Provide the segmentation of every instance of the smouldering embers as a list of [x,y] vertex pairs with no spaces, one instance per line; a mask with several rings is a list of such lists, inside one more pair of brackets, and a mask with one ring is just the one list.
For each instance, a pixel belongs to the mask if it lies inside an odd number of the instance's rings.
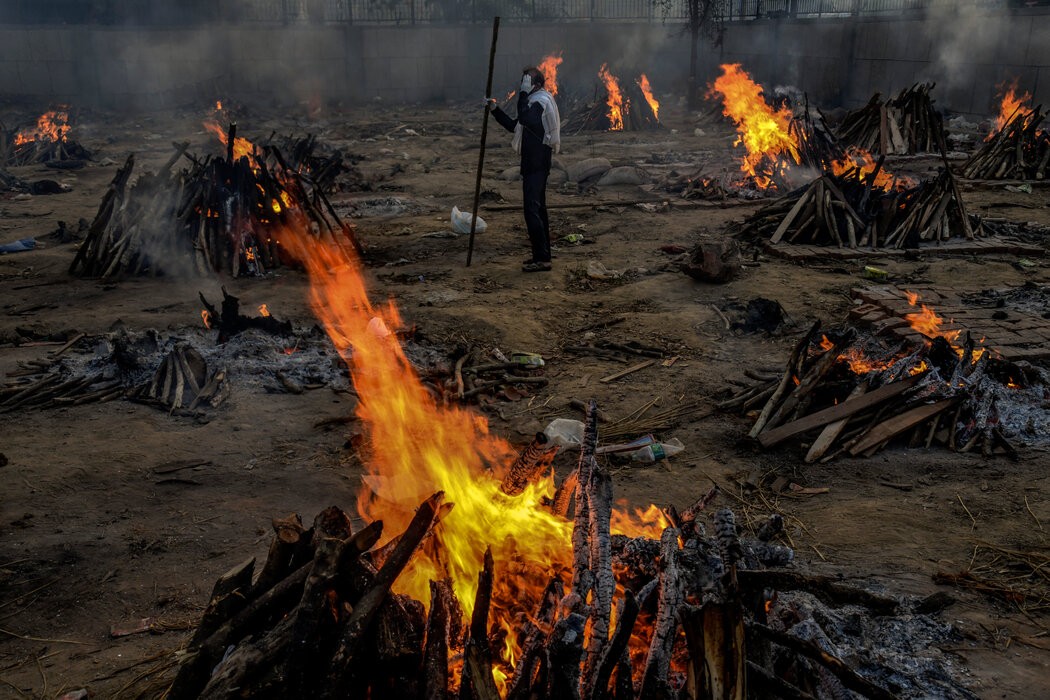
[[[828,402],[836,404],[845,399],[850,387],[864,381],[872,388],[889,384],[911,376],[923,376],[911,396],[918,403],[957,397],[961,399],[959,440],[964,443],[969,437],[969,431],[998,427],[1008,436],[1020,438],[1029,443],[1050,443],[1050,413],[1042,407],[1050,397],[1050,380],[1045,371],[1024,363],[1013,363],[1003,360],[993,348],[985,347],[983,338],[975,339],[959,329],[945,328],[953,323],[941,317],[915,293],[908,292],[909,304],[918,310],[903,316],[916,335],[925,338],[920,342],[904,340],[890,347],[873,335],[859,335],[838,351],[838,378],[845,381],[841,396],[832,396]],[[817,354],[833,349],[844,333],[852,333],[853,328],[823,335],[810,350]]]

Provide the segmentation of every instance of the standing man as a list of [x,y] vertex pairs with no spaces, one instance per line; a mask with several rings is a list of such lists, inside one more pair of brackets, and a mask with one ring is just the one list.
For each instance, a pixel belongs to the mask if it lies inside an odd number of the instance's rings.
[[520,168],[523,185],[524,215],[533,255],[521,267],[524,272],[551,271],[550,232],[545,193],[553,153],[560,152],[560,117],[553,96],[544,89],[545,77],[536,67],[528,67],[523,72],[517,107],[517,118],[512,118],[501,110],[494,99],[487,99],[497,122],[513,133],[512,148],[521,155]]

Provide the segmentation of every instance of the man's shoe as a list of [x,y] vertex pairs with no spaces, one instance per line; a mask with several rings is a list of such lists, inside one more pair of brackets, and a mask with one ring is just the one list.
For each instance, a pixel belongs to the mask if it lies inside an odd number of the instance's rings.
[[551,271],[552,267],[550,262],[535,261],[522,266],[522,272],[530,272]]

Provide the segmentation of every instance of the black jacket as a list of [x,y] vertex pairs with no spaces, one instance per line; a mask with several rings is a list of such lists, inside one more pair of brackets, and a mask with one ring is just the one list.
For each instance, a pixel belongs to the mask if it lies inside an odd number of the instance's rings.
[[494,118],[507,130],[513,132],[519,121],[523,127],[523,135],[521,147],[521,176],[540,171],[549,174],[551,167],[553,149],[543,143],[545,133],[542,121],[543,108],[536,102],[529,106],[527,93],[519,92],[517,118],[512,118],[497,106],[493,111]]

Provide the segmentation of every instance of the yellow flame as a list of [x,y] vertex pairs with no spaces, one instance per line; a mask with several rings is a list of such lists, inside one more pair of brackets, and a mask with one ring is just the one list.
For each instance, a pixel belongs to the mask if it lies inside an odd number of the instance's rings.
[[1030,105],[1032,98],[1031,94],[1025,91],[1018,94],[1018,79],[1014,78],[1011,82],[1004,82],[997,86],[1001,100],[999,111],[994,126],[985,140],[990,140],[995,137],[1000,130],[1008,124],[1010,120],[1019,114],[1027,116],[1033,111]]
[[654,116],[659,122],[659,103],[655,98],[649,81],[646,75],[642,73],[639,79],[638,84],[646,101],[652,110]]
[[627,108],[621,91],[618,79],[609,72],[607,63],[603,63],[599,70],[599,75],[603,82],[607,91],[608,119],[610,124],[609,131],[621,131],[624,127],[624,113]]
[[544,57],[536,68],[544,75],[544,86],[547,91],[556,96],[558,92],[557,78],[558,68],[563,61],[563,59],[560,52],[555,52]]
[[66,141],[71,127],[68,123],[68,113],[63,110],[53,110],[45,113],[38,117],[35,128],[21,131],[15,137],[15,145],[18,146],[36,141],[48,141],[53,142]]
[[264,303],[258,307],[258,311],[260,315],[264,317],[268,317],[271,315],[266,304]]
[[[549,578],[571,567],[571,523],[551,512],[545,504],[554,494],[553,471],[512,498],[500,490],[501,477],[517,454],[505,440],[490,433],[485,417],[460,407],[439,405],[423,385],[392,330],[403,324],[393,302],[378,307],[369,299],[358,258],[348,246],[323,245],[300,228],[282,230],[282,240],[289,253],[303,264],[310,280],[310,304],[350,369],[359,401],[356,411],[367,436],[366,485],[358,496],[358,510],[366,520],[383,519],[385,538],[402,533],[420,500],[440,489],[454,506],[435,530],[435,545],[420,549],[394,585],[395,591],[429,602],[429,581],[448,577],[467,617],[471,613],[486,545],[491,547],[495,566],[492,606],[493,625],[514,630],[518,620],[534,613]],[[621,513],[617,515],[617,527],[658,538],[660,525],[653,526]],[[508,662],[519,654],[516,635],[509,635],[504,657]],[[497,675],[505,686],[507,665]]]

